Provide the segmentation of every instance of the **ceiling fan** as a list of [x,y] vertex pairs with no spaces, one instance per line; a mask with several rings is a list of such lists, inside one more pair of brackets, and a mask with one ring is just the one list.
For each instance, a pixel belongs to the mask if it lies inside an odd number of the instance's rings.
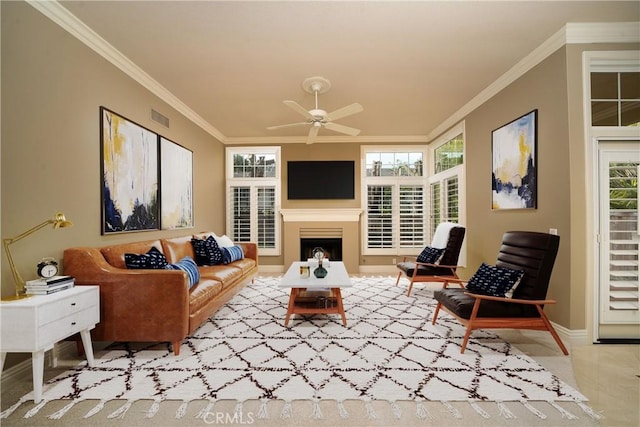
[[313,143],[319,131],[323,127],[337,132],[352,136],[356,136],[360,133],[359,129],[335,123],[332,121],[363,111],[363,107],[358,103],[354,103],[336,110],[332,112],[328,113],[318,107],[318,95],[327,92],[331,86],[329,80],[323,77],[311,77],[304,80],[302,84],[303,89],[309,93],[313,93],[315,97],[315,109],[307,110],[295,101],[287,100],[283,101],[283,103],[306,118],[306,121],[280,125],[267,127],[267,130],[271,130],[296,126],[311,125],[306,143],[309,144]]

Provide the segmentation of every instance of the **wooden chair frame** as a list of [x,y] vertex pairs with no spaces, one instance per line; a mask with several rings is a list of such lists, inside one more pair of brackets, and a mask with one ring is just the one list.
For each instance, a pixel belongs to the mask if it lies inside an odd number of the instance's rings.
[[[537,300],[513,299],[483,295],[474,294],[469,292],[464,293],[476,299],[469,319],[462,318],[449,310],[439,302],[436,307],[432,322],[435,325],[440,309],[443,309],[457,319],[457,321],[466,326],[466,331],[461,348],[461,354],[465,351],[468,341],[473,330],[478,329],[514,329],[545,330],[551,333],[551,334],[565,356],[570,354],[543,310],[544,304],[555,304],[557,301],[549,299]],[[504,302],[508,303],[534,305],[540,317],[477,317],[478,311],[483,300]],[[463,289],[466,282],[459,279],[442,278],[444,282],[443,287],[447,289],[449,282],[458,283]]]

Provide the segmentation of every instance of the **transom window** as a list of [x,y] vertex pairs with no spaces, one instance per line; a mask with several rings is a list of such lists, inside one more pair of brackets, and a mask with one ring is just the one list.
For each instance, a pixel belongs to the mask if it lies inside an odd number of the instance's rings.
[[640,72],[592,72],[590,78],[591,82],[591,102],[592,126],[640,126]]
[[366,152],[366,163],[365,168],[366,172],[366,176],[386,177],[393,176],[423,176],[423,164],[424,152],[398,152],[376,151]]

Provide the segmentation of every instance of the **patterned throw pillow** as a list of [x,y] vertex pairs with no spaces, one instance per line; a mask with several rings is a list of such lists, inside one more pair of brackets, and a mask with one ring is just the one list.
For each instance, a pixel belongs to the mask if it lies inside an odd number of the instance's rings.
[[438,264],[444,254],[445,249],[440,249],[427,246],[423,250],[417,257],[417,261],[423,263]]
[[153,247],[145,254],[141,254],[125,253],[124,257],[125,259],[125,264],[128,269],[162,269],[169,263],[162,252],[155,247]]
[[242,248],[238,245],[230,247],[223,247],[221,248],[223,256],[223,263],[228,264],[235,261],[240,260],[244,258],[244,254]]
[[470,279],[466,287],[469,292],[500,297],[512,298],[513,293],[521,281],[525,273],[525,270],[515,270],[502,267],[491,266],[483,263]]
[[189,288],[190,288],[199,282],[200,277],[200,273],[196,264],[194,260],[190,256],[186,256],[175,264],[167,264],[165,269],[172,270],[182,270],[186,272],[188,276],[189,282]]
[[196,264],[201,266],[208,265],[217,265],[222,263],[223,259],[222,252],[213,236],[210,236],[205,239],[192,238],[191,242],[194,249]]

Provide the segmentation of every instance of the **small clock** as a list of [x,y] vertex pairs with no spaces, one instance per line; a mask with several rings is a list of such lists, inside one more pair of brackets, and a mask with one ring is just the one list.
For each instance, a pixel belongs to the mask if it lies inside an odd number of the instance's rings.
[[58,264],[54,258],[48,257],[42,259],[37,266],[37,273],[40,277],[45,279],[50,278],[58,274]]

